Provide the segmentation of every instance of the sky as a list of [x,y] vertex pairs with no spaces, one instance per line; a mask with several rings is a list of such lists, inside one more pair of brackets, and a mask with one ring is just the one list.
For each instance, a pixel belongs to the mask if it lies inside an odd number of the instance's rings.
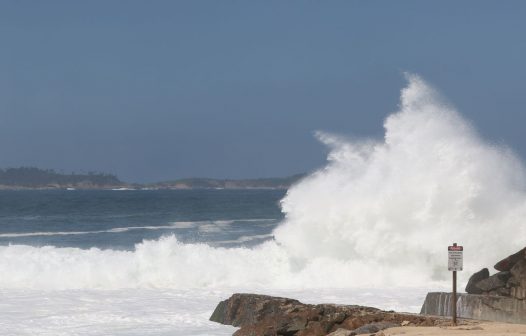
[[86,1],[51,1],[0,0],[0,168],[32,166],[66,172],[98,171],[116,174],[126,182],[150,182],[188,177],[241,178],[285,176],[314,170],[324,165],[328,150],[314,138],[314,132],[323,131],[353,137],[382,138],[384,118],[397,110],[400,89],[405,86],[404,71],[419,74],[439,90],[489,141],[510,146],[524,161],[526,153],[526,1],[173,1],[96,0]]

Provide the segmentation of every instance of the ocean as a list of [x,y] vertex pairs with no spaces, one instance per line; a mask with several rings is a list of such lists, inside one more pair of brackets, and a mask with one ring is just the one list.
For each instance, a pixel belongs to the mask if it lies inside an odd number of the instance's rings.
[[144,240],[158,240],[161,236],[175,235],[181,243],[203,243],[217,247],[252,246],[270,238],[272,231],[283,217],[278,203],[285,196],[285,191],[279,190],[106,190],[27,190],[25,191],[0,191],[0,244],[66,247],[86,249],[93,248],[132,251],[136,245]]
[[290,297],[309,303],[361,304],[390,310],[418,312],[428,291],[450,290],[451,274],[447,269],[447,246],[456,243],[464,247],[464,270],[459,275],[459,292],[471,274],[524,247],[526,207],[526,171],[522,162],[509,148],[486,141],[458,112],[418,76],[408,75],[409,85],[401,91],[400,110],[386,118],[384,139],[352,139],[339,135],[318,132],[317,137],[329,148],[327,163],[285,191],[269,190],[5,191],[0,191],[0,335],[231,335],[236,328],[212,323],[208,319],[218,302],[238,291]]
[[146,240],[162,249],[162,240],[167,244],[205,244],[216,247],[249,247],[271,238],[271,231],[283,217],[278,204],[285,191],[277,190],[92,191],[42,190],[38,191],[0,191],[0,198],[0,335],[213,335],[232,334],[231,328],[212,324],[207,321],[210,311],[224,294],[206,285],[199,289],[171,284],[171,279],[193,271],[191,264],[185,270],[180,270],[176,260],[161,252],[137,257],[145,259],[143,265],[131,265],[121,268],[137,251],[136,246]]
[[[251,266],[234,264],[239,261],[227,253],[247,254],[265,242],[274,240],[272,233],[283,219],[280,203],[287,191],[279,190],[147,190],[105,191],[25,190],[27,191],[0,191],[0,330],[2,335],[231,335],[236,329],[207,321],[215,305],[235,292],[249,290],[260,293],[296,297],[308,302],[366,303],[392,309],[416,311],[426,291],[421,290],[408,297],[394,291],[354,290],[318,288],[315,292],[305,289],[300,282],[295,286],[267,285],[273,282],[267,278],[276,276],[272,267],[256,271],[263,278],[258,281],[245,273],[262,266],[253,256],[247,255],[247,263],[255,263]],[[221,263],[230,263],[227,275]],[[212,258],[224,258],[216,263]]]

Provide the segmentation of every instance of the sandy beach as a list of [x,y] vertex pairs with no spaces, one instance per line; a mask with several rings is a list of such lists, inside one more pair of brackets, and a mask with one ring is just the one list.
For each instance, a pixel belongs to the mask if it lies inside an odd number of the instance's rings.
[[377,334],[378,336],[382,335],[386,336],[405,335],[403,336],[418,335],[424,336],[453,335],[473,336],[478,335],[496,336],[507,335],[526,335],[526,325],[489,322],[474,322],[467,325],[453,326],[425,327],[399,327],[387,329]]

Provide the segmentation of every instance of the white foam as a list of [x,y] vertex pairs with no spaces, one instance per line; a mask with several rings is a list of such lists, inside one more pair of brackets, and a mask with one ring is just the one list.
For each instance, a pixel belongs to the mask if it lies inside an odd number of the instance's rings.
[[8,336],[104,336],[108,335],[117,336],[199,336],[228,336],[232,335],[236,328],[215,323],[208,320],[215,306],[226,295],[219,292],[167,290],[81,290],[37,291],[27,290],[0,290],[2,301],[0,308],[0,334]]
[[[0,290],[2,301],[0,305],[0,334],[12,336],[104,336],[108,335],[119,336],[211,336],[232,335],[236,328],[215,323],[208,320],[218,302],[227,298],[239,288],[225,288],[220,290],[188,289],[184,290],[164,289],[78,290],[43,291],[35,290]],[[359,304],[400,311],[418,312],[427,289],[406,289],[390,288],[380,289],[337,289],[314,291],[288,290],[270,290],[263,292],[265,294],[295,298],[307,303],[317,303],[328,302],[346,304]]]
[[241,244],[249,242],[256,240],[268,240],[273,239],[273,235],[271,234],[263,234],[259,235],[242,236],[236,239],[230,240],[228,240],[214,241],[215,244]]
[[[0,279],[0,288],[67,289],[95,288],[104,289],[135,288],[210,288],[237,287],[258,289],[281,288],[342,287],[370,285],[375,282],[367,277],[353,273],[355,267],[354,262],[319,258],[299,267],[283,248],[271,240],[253,248],[214,248],[205,244],[182,244],[172,235],[156,241],[147,241],[136,245],[135,251],[125,251],[103,250],[93,248],[86,250],[76,248],[36,247],[17,245],[0,247],[0,273],[4,275]],[[329,274],[338,274],[338,277],[328,277]],[[413,285],[417,282],[406,282]]]
[[385,136],[383,141],[353,141],[323,133],[318,135],[331,149],[328,165],[289,190],[282,204],[286,217],[285,223],[277,228],[275,234],[276,239],[300,264],[321,258],[336,259],[350,262],[355,272],[381,278],[387,283],[401,284],[420,276],[423,285],[426,281],[447,279],[449,275],[446,269],[446,247],[455,241],[465,246],[465,268],[464,277],[474,270],[492,265],[497,259],[515,251],[525,245],[526,186],[525,171],[521,161],[507,148],[483,141],[470,124],[440,98],[432,88],[417,76],[408,75],[409,86],[402,91],[400,111],[388,117],[385,123]]
[[109,233],[120,233],[135,230],[160,230],[183,229],[197,228],[201,231],[206,232],[215,232],[220,231],[237,221],[238,222],[272,222],[276,219],[240,219],[238,220],[227,220],[205,221],[187,221],[173,222],[169,225],[149,226],[138,226],[120,227],[103,230],[81,231],[59,231],[37,232],[13,233],[4,233],[0,234],[0,238],[34,237],[39,236],[56,236],[79,235]]

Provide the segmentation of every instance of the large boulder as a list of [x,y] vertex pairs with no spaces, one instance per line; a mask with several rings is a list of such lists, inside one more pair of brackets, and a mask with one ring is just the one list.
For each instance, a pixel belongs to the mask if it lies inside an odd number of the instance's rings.
[[228,299],[219,303],[209,320],[225,324],[241,327],[234,335],[239,336],[274,336],[278,335],[289,336],[322,336],[338,331],[335,335],[368,333],[404,323],[425,326],[434,325],[438,318],[382,311],[376,308],[352,305],[340,305],[324,304],[314,305],[304,304],[296,300],[262,295],[248,294],[234,294]]
[[247,294],[233,294],[231,298],[220,302],[209,319],[212,321],[227,325],[238,326],[253,324],[262,320],[268,316],[281,315],[285,312],[294,310],[297,306],[302,304],[299,301],[291,299],[261,295]]
[[[500,272],[493,275],[476,283],[475,287],[479,289],[482,292],[488,292],[495,291],[506,286],[506,283],[511,276],[510,272],[504,271],[506,272]],[[481,294],[479,293],[472,293],[475,294]]]
[[471,276],[466,287],[467,294],[482,294],[492,296],[504,296],[511,297],[522,300],[526,299],[526,247],[498,262],[495,267],[499,272],[489,277],[489,271],[485,268]]
[[489,271],[487,268],[483,268],[483,269],[475,273],[470,277],[466,286],[465,291],[470,294],[480,294],[484,291],[483,290],[476,286],[479,282],[488,278],[489,278]]
[[494,266],[495,269],[499,271],[510,271],[516,263],[520,260],[525,258],[526,254],[526,247],[521,250],[503,259],[496,264]]

